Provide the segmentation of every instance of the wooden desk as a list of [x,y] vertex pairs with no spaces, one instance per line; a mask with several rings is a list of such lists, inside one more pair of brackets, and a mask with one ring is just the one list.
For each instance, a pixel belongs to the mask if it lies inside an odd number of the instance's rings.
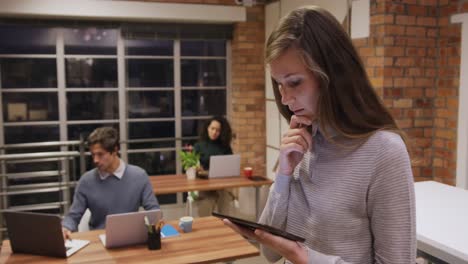
[[[468,191],[463,189],[432,181],[415,182],[417,234],[417,246],[420,251],[445,262],[455,264],[464,263],[468,263]],[[434,262],[439,263],[436,259]]]
[[274,182],[268,178],[261,181],[254,181],[244,177],[231,177],[207,179],[200,179],[188,180],[185,175],[161,175],[159,176],[152,176],[150,179],[155,194],[168,194],[181,192],[198,191],[205,191],[220,190],[229,188],[246,187],[255,187],[256,205],[256,219],[258,219],[260,213],[259,210],[259,188],[265,185],[269,186]]
[[[72,238],[91,240],[90,244],[67,259],[54,258],[48,257],[23,254],[12,254],[10,244],[8,240],[4,241],[0,255],[0,263],[98,263],[172,263],[209,263],[231,261],[242,258],[257,256],[259,255],[259,250],[238,234],[228,227],[224,225],[220,219],[212,217],[196,218],[193,224],[193,231],[189,233],[181,233],[179,236],[162,239],[162,249],[149,251],[145,245],[140,245],[116,249],[105,249],[99,239],[97,235],[104,233],[104,230],[91,231],[73,234]],[[170,224],[177,228],[177,221],[171,221]]]

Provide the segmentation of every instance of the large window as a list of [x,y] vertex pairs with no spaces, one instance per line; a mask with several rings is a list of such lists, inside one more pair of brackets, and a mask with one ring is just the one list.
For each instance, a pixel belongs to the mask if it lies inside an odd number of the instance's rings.
[[[162,37],[157,34],[135,34],[118,26],[90,27],[86,26],[62,27],[0,24],[0,106],[4,112],[0,118],[0,146],[22,143],[75,140],[87,137],[91,131],[100,126],[112,126],[119,130],[121,137],[121,157],[130,163],[142,167],[152,176],[182,173],[182,169],[177,157],[182,145],[196,141],[202,123],[213,115],[227,115],[228,53],[229,42],[223,38],[215,39],[187,38],[175,32]],[[21,206],[35,199],[47,202],[58,199],[58,194],[41,193],[31,198],[13,197],[9,200],[10,206]],[[29,170],[51,170],[57,164],[44,162],[31,165]],[[179,195],[159,196],[161,203],[182,202]],[[5,166],[6,173],[28,172],[22,166]],[[86,170],[93,168],[89,156],[86,160]],[[10,181],[10,185],[25,183]],[[13,153],[1,149],[2,154]],[[28,183],[35,183],[30,179]]]

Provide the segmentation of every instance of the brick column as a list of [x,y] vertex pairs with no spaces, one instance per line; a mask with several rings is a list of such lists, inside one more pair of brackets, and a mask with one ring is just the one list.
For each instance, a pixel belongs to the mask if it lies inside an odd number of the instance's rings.
[[265,157],[266,137],[265,108],[265,100],[264,61],[263,57],[264,49],[264,6],[256,6],[247,9],[247,21],[243,23],[236,23],[232,45],[232,110],[231,120],[236,137],[233,146],[235,152],[242,153],[241,166],[253,166],[254,174],[265,176]]
[[371,0],[371,29],[369,38],[353,41],[358,48],[372,82],[385,104],[389,108],[400,127],[404,129],[409,135],[413,161],[413,172],[416,180],[432,179],[433,174],[432,163],[433,153],[432,140],[434,131],[433,127],[434,99],[436,93],[437,77],[437,39],[439,30],[437,26],[438,12],[438,1],[425,1],[409,0],[403,1]]

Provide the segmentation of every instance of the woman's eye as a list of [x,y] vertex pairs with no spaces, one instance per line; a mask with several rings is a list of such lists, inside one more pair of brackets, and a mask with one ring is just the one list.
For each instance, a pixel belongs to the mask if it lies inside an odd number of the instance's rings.
[[291,87],[295,87],[301,84],[301,80],[296,80],[298,81],[293,81],[289,82],[289,86]]

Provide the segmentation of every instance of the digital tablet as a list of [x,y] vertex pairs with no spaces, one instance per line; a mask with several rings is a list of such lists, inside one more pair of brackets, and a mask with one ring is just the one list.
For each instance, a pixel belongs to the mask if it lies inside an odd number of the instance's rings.
[[269,226],[242,219],[222,214],[216,212],[212,212],[212,215],[219,218],[223,219],[227,219],[231,221],[231,222],[244,228],[246,228],[253,231],[256,229],[260,229],[270,233],[274,235],[280,236],[287,239],[294,241],[303,242],[305,242],[305,238],[300,237],[282,230]]

